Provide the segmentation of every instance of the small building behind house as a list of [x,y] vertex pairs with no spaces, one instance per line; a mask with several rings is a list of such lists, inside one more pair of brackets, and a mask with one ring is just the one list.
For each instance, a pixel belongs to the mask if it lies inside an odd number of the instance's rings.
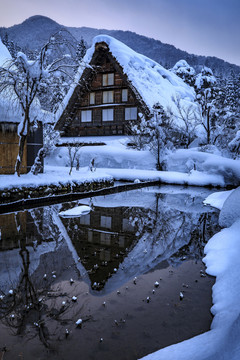
[[[18,154],[19,146],[18,126],[23,117],[22,111],[17,100],[12,91],[6,89],[0,93],[0,174],[15,174],[15,166]],[[40,104],[36,98],[34,106],[36,115],[35,126],[32,126],[30,133],[27,139],[27,145],[25,146],[21,170],[22,174],[29,172],[33,164],[39,150],[43,145],[43,121],[50,116],[41,110]],[[9,59],[11,59],[11,56],[4,44],[0,41],[0,66],[6,66]]]

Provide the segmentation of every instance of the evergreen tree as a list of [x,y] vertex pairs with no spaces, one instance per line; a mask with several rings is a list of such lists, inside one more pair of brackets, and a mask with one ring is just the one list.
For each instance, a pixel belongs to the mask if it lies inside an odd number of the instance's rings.
[[81,38],[81,39],[77,46],[76,55],[78,61],[81,61],[82,60],[86,53],[86,48],[87,50],[86,44],[83,38]]
[[193,86],[195,81],[195,72],[194,68],[189,65],[185,60],[179,60],[174,66],[171,70],[174,73],[178,76],[183,79],[184,82],[191,86]]

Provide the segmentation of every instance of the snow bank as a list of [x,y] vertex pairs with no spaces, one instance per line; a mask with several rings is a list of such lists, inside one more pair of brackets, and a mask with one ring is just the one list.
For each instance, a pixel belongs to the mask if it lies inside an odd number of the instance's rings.
[[224,203],[229,196],[233,191],[234,190],[230,190],[228,191],[216,192],[209,195],[203,202],[206,205],[211,205],[211,206],[216,208],[220,210],[222,209]]
[[223,177],[220,175],[210,175],[202,173],[198,171],[192,171],[189,173],[185,173],[169,171],[159,171],[132,169],[105,169],[106,173],[111,176],[116,180],[120,180],[133,181],[136,179],[143,181],[159,181],[163,183],[181,185],[206,186],[223,186],[225,185]]
[[70,184],[74,182],[82,183],[86,182],[106,180],[112,180],[112,176],[108,175],[104,172],[100,170],[95,172],[91,172],[88,168],[83,168],[78,171],[77,172],[74,168],[70,177],[69,172],[69,168],[56,166],[52,167],[48,166],[43,174],[33,175],[32,173],[24,174],[19,177],[15,174],[16,175],[0,175],[0,190],[9,190],[13,188],[18,188],[29,187],[36,188],[40,186],[53,185],[57,185],[61,184],[65,185]]
[[[126,143],[130,141],[128,137],[116,137],[116,139],[98,136],[98,137],[88,137],[86,141],[84,137],[78,140],[89,143],[96,143],[96,141],[107,144],[102,146],[85,146],[81,148],[78,153],[79,161],[81,167],[89,166],[90,162],[94,157],[95,161],[94,165],[98,168],[123,168],[155,169],[156,160],[150,151],[139,151],[132,149],[126,147]],[[49,157],[45,159],[45,164],[51,165],[68,166],[69,162],[69,156],[67,147],[57,147]],[[71,138],[71,142],[76,142],[75,138]]]
[[236,189],[229,195],[229,196],[224,203],[221,211],[219,217],[219,223],[221,227],[228,227],[232,225],[240,216],[240,187]]
[[180,149],[168,157],[167,162],[167,169],[185,172],[189,172],[193,169],[211,174],[217,174],[223,176],[226,185],[239,185],[240,181],[240,160],[235,160],[223,157],[212,153],[202,152],[196,148],[194,149]]

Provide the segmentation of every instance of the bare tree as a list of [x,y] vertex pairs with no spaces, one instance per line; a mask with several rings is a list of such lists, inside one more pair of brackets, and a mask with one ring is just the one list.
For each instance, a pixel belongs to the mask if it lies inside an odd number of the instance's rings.
[[69,175],[71,175],[75,160],[79,150],[82,146],[83,145],[77,144],[73,145],[75,146],[72,145],[68,145],[68,152],[70,164],[70,168]]
[[75,67],[78,65],[73,62],[69,61],[70,55],[63,55],[49,63],[49,59],[51,59],[51,55],[54,50],[59,44],[55,36],[52,36],[46,44],[42,48],[39,54],[35,60],[29,60],[25,54],[21,52],[18,53],[16,58],[8,61],[3,67],[0,67],[0,92],[3,92],[15,102],[17,107],[21,110],[22,116],[18,129],[19,141],[19,149],[15,169],[19,177],[21,168],[26,141],[32,126],[37,125],[37,120],[42,120],[41,108],[37,96],[40,94],[43,87],[50,86],[54,76],[59,76],[59,72],[69,76],[67,69]]
[[197,125],[201,125],[201,117],[199,113],[199,109],[197,105],[194,106],[192,103],[186,104],[188,103],[182,103],[180,97],[173,97],[172,100],[176,106],[176,110],[173,115],[172,109],[168,108],[167,113],[170,118],[173,119],[175,128],[181,138],[181,141],[187,148],[196,136],[195,132]]

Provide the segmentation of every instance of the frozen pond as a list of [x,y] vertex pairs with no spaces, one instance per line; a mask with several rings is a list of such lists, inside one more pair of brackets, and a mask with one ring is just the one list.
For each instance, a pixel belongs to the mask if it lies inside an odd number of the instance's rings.
[[[8,214],[0,215],[0,349],[4,354],[4,360],[21,358],[25,359],[61,359],[134,360],[168,345],[184,340],[209,330],[212,318],[210,313],[211,301],[211,288],[215,280],[205,274],[205,268],[202,262],[203,248],[210,237],[218,231],[218,212],[209,207],[203,206],[202,202],[212,191],[200,188],[188,188],[168,186],[147,188],[60,204]],[[91,206],[92,211],[77,217],[60,217],[59,212],[83,205]],[[82,321],[80,327],[75,324],[80,318]]]

